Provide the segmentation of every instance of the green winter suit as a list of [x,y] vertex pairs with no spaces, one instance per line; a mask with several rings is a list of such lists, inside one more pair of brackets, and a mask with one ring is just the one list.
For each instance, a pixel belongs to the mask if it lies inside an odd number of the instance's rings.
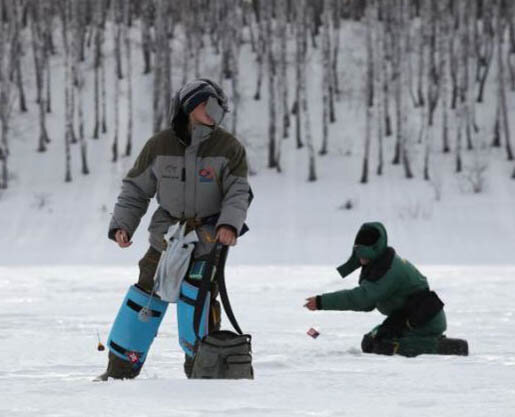
[[[380,235],[376,242],[370,246],[355,245],[352,255],[346,263],[337,268],[343,279],[361,266],[359,258],[368,258],[371,262],[362,268],[359,280],[359,286],[349,290],[343,290],[331,293],[327,293],[317,297],[317,307],[322,310],[337,310],[370,311],[376,308],[391,319],[403,309],[412,295],[430,290],[427,280],[412,264],[396,255],[395,251],[387,246],[387,233],[385,227],[380,223],[365,223],[360,230],[367,229],[374,229]],[[446,328],[446,316],[442,309],[427,322],[422,325],[414,327],[404,321],[395,334],[382,332],[389,319],[366,335],[363,344],[367,340],[373,343],[380,332],[387,337],[382,337],[381,344],[391,345],[392,349],[387,352],[363,349],[370,352],[391,354],[395,353],[406,356],[415,356],[421,354],[437,353],[438,342]]]

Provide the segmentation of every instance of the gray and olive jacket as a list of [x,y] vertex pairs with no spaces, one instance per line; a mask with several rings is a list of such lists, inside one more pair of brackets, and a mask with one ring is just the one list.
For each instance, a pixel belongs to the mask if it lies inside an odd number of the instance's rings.
[[125,229],[132,237],[147,209],[151,198],[156,196],[159,207],[153,214],[149,228],[151,246],[160,251],[164,249],[163,237],[170,225],[178,221],[195,218],[203,223],[198,232],[201,241],[213,241],[215,229],[222,225],[231,226],[239,234],[242,230],[252,195],[247,179],[247,166],[245,149],[233,136],[220,127],[213,129],[200,125],[193,125],[190,144],[184,142],[171,128],[161,131],[148,140],[132,168],[123,180],[122,190],[117,200],[109,227],[109,237],[113,240],[116,229]]

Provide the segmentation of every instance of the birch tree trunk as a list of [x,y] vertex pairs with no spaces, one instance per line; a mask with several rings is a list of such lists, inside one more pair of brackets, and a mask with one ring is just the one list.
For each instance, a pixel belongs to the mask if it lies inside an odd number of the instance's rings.
[[322,146],[319,152],[319,155],[326,155],[328,151],[329,120],[330,110],[330,90],[331,68],[331,58],[330,35],[330,10],[326,3],[323,14],[322,19],[323,28],[322,26],[322,69],[323,73],[322,78]]
[[64,51],[65,89],[65,182],[72,182],[71,167],[71,145],[74,141],[75,136],[73,128],[73,117],[74,115],[71,103],[72,88],[73,82],[72,78],[70,46],[71,47],[69,28],[71,24],[71,6],[70,2],[64,2],[61,4],[62,30],[62,34]]
[[374,98],[374,91],[373,87],[374,83],[374,55],[372,37],[372,33],[374,29],[374,21],[373,17],[374,9],[374,5],[373,0],[369,0],[367,3],[366,14],[366,34],[367,56],[366,87],[366,128],[364,146],[364,152],[362,168],[361,183],[365,185],[368,181],[369,161],[371,137],[372,125],[373,121],[372,118]]
[[301,85],[302,61],[303,63],[302,55],[304,46],[303,45],[304,39],[303,41],[302,16],[303,10],[300,2],[298,2],[295,11],[295,17],[296,21],[295,28],[296,45],[295,54],[295,102],[293,106],[292,112],[295,116],[295,126],[296,146],[298,150],[304,146],[302,138],[302,122],[301,99]]
[[[14,69],[13,54],[14,50],[17,46],[15,36],[15,18],[13,8],[13,4],[6,3],[0,1],[0,39],[0,120],[1,126],[0,135],[0,163],[1,167],[0,180],[0,189],[7,189],[9,184],[9,171],[8,166],[10,153],[8,136],[10,125],[10,118],[12,113],[13,103],[12,96],[13,88],[11,76]],[[7,24],[4,24],[3,17],[7,18]]]
[[11,58],[14,62],[13,63],[16,79],[16,83],[18,90],[19,106],[20,112],[27,112],[26,100],[23,79],[22,66],[21,64],[24,53],[24,35],[22,29],[22,9],[20,0],[12,0],[12,10],[13,16],[12,16],[14,27],[13,52],[12,50]]
[[374,34],[375,38],[374,42],[375,60],[374,68],[375,82],[374,91],[375,95],[376,119],[378,146],[378,159],[376,172],[380,177],[383,173],[384,161],[384,98],[383,96],[384,92],[383,88],[384,82],[384,72],[382,66],[385,60],[385,52],[383,46],[384,28],[385,24],[380,22],[380,18],[382,15],[382,2],[377,0],[376,13],[374,20]]
[[510,129],[509,116],[507,108],[506,88],[506,84],[504,70],[504,60],[503,49],[505,29],[504,12],[503,2],[499,0],[497,7],[498,11],[497,20],[497,55],[498,77],[498,92],[502,125],[504,139],[507,158],[509,161],[513,160],[513,154],[511,144]]
[[120,112],[120,82],[123,78],[121,71],[121,57],[122,55],[121,36],[123,20],[123,15],[122,4],[120,0],[116,0],[112,5],[115,16],[115,21],[113,27],[113,40],[115,51],[115,55],[114,76],[113,80],[114,86],[113,102],[114,120],[114,126],[113,139],[111,147],[111,152],[112,156],[111,160],[113,163],[118,161],[119,153]]
[[123,35],[125,47],[126,68],[127,94],[127,140],[125,148],[125,157],[130,156],[132,151],[133,120],[133,108],[132,85],[132,73],[131,50],[130,34],[129,30],[130,18],[130,4],[126,2],[124,5],[124,18]]
[[385,55],[382,63],[383,79],[383,89],[384,111],[385,134],[387,138],[392,135],[392,126],[390,112],[390,84],[391,75],[389,69],[393,62],[393,37],[392,18],[393,0],[384,0],[383,5],[384,16],[382,46]]
[[257,19],[258,36],[257,47],[256,62],[257,60],[257,72],[256,91],[254,95],[254,100],[259,101],[261,97],[261,93],[263,74],[263,67],[265,56],[266,43],[265,38],[265,19],[263,11],[263,5],[262,8]]
[[81,161],[81,172],[85,175],[89,174],[89,170],[87,158],[87,142],[85,138],[84,127],[83,91],[85,81],[84,77],[83,62],[80,53],[83,34],[85,32],[84,19],[80,19],[79,16],[84,16],[84,3],[79,0],[70,0],[72,11],[72,19],[73,47],[75,51],[74,56],[76,72],[77,86],[77,97],[79,138]]
[[462,48],[463,65],[465,72],[465,78],[462,93],[462,100],[465,100],[466,133],[467,145],[467,150],[472,150],[474,147],[473,128],[473,108],[472,89],[474,85],[474,80],[471,74],[471,56],[474,48],[471,48],[471,32],[470,34],[471,19],[474,15],[474,6],[477,2],[471,2],[469,5],[467,1],[467,6],[464,15],[463,25],[464,25],[461,49]]
[[100,117],[100,83],[103,53],[104,31],[103,26],[104,2],[103,0],[96,0],[94,16],[95,29],[94,64],[94,121],[93,138],[98,140],[99,136],[101,122]]
[[37,101],[39,109],[39,129],[38,152],[44,152],[48,149],[46,146],[50,141],[46,126],[46,106],[44,90],[45,78],[45,73],[48,68],[47,64],[48,56],[47,45],[45,41],[45,29],[43,23],[42,9],[46,0],[31,3],[31,27],[33,51],[35,69],[37,92]]
[[309,22],[307,21],[306,0],[299,0],[300,11],[298,14],[298,25],[300,26],[301,34],[301,45],[302,45],[300,61],[300,90],[301,110],[304,116],[304,128],[305,140],[308,152],[308,181],[312,182],[317,181],[315,151],[311,130],[311,125],[310,120],[306,81],[306,68],[307,64],[306,60],[307,56],[307,39]]
[[404,97],[404,79],[406,59],[406,52],[405,45],[407,25],[406,24],[406,18],[407,4],[406,0],[398,0],[398,17],[399,21],[398,30],[399,32],[397,45],[398,75],[396,89],[396,100],[397,124],[398,134],[400,138],[400,149],[402,164],[404,169],[405,177],[409,179],[413,178],[409,153],[409,139],[406,131],[407,117],[407,112]]
[[457,106],[456,115],[457,119],[455,157],[455,169],[456,173],[460,173],[462,170],[462,151],[463,129],[466,128],[466,102],[467,70],[466,66],[467,60],[467,29],[465,24],[467,11],[467,5],[465,0],[461,0],[454,6],[457,8],[456,12],[459,19],[459,29],[456,31],[461,42],[460,46],[461,50],[461,56],[459,61],[461,65],[455,64],[457,65],[456,74],[456,84],[458,87],[458,92],[457,97],[459,98]]
[[232,111],[232,135],[237,136],[238,119],[240,104],[240,73],[239,62],[241,47],[241,29],[243,25],[243,20],[242,11],[238,9],[237,2],[232,2],[228,22],[230,33],[230,56],[232,95],[233,106]]
[[392,164],[397,165],[401,163],[401,147],[403,138],[402,135],[402,102],[401,61],[401,39],[402,35],[400,25],[400,8],[402,7],[401,0],[392,0],[392,6],[394,17],[392,21],[392,60],[393,78],[395,83],[394,88],[396,111],[396,139]]
[[152,0],[143,0],[141,22],[142,49],[144,65],[143,74],[149,74],[152,70],[151,58],[152,50],[152,39],[151,35],[152,15]]
[[[163,107],[163,94],[162,89],[165,76],[165,58],[164,51],[168,42],[167,38],[166,21],[166,0],[156,0],[155,39],[155,58],[153,71],[154,75],[153,82],[153,132],[156,133],[160,131],[163,123],[164,115],[162,111]],[[184,58],[187,62],[189,52],[188,52],[186,47],[184,47]],[[183,66],[183,84],[185,83],[186,71]],[[185,18],[183,16],[183,24]],[[182,63],[187,66],[187,64]]]
[[334,22],[332,27],[333,29],[333,33],[332,37],[333,41],[332,45],[333,49],[332,54],[332,73],[331,71],[332,79],[332,84],[336,101],[340,101],[341,97],[341,93],[339,81],[339,57],[340,49],[341,13],[341,4],[339,0],[332,0],[332,6],[333,16]]
[[114,22],[114,51],[116,67],[116,74],[119,80],[123,79],[122,62],[122,48],[121,44],[122,40],[123,16],[123,4],[128,0],[111,0],[112,2]]
[[434,135],[434,115],[438,101],[440,92],[440,88],[439,81],[441,77],[438,62],[438,44],[437,39],[439,38],[438,29],[438,23],[441,19],[438,13],[438,7],[437,0],[429,0],[429,8],[428,12],[429,22],[429,58],[427,76],[427,93],[428,121],[427,134],[425,135],[424,158],[424,163],[423,176],[426,181],[430,181],[430,160],[432,153],[432,147]]
[[267,49],[266,53],[267,59],[268,81],[268,98],[269,104],[268,108],[269,112],[268,131],[268,168],[276,168],[280,173],[281,167],[277,165],[276,154],[276,131],[277,133],[276,123],[276,66],[275,45],[273,33],[273,6],[272,2],[265,2],[266,38]]
[[452,1],[451,14],[452,18],[451,27],[451,35],[449,41],[449,57],[452,86],[452,93],[451,108],[456,110],[459,93],[459,71],[458,56],[456,50],[456,40],[459,36],[458,27],[458,23],[460,20],[460,9],[461,11],[460,2],[462,0]]
[[479,88],[476,101],[479,103],[483,103],[484,90],[493,58],[494,54],[495,34],[495,30],[493,24],[493,12],[492,7],[487,7],[483,14],[483,18],[481,35],[479,36],[480,40],[479,44],[476,49],[476,53],[478,56],[478,67],[480,68],[479,75]]
[[[289,138],[290,117],[289,114],[289,99],[288,76],[288,71],[287,73],[288,66],[287,31],[288,21],[287,17],[288,13],[288,2],[285,0],[281,0],[278,6],[278,36],[280,40],[279,69],[279,92],[281,107],[280,113],[282,117],[282,138]],[[281,146],[279,140],[279,149]]]
[[447,59],[448,55],[450,12],[449,1],[443,0],[438,3],[439,7],[439,18],[438,22],[439,26],[439,33],[438,37],[439,41],[439,63],[440,85],[442,101],[441,109],[442,115],[442,149],[443,153],[450,153],[449,138],[449,108],[448,67]]

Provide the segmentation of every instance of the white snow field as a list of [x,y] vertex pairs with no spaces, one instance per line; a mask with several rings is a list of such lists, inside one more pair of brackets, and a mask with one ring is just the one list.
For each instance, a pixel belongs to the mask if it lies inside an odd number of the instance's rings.
[[[253,334],[255,381],[186,380],[182,370],[183,355],[178,346],[174,305],[170,307],[140,378],[130,381],[92,382],[92,378],[104,370],[107,353],[97,351],[97,329],[104,344],[112,322],[127,288],[136,279],[137,268],[91,267],[0,267],[0,286],[2,301],[0,308],[0,417],[86,416],[101,417],[158,416],[317,416],[428,416],[507,417],[515,415],[515,308],[513,301],[515,267],[420,267],[446,304],[449,325],[447,335],[469,339],[470,357],[421,356],[416,358],[384,357],[359,353],[362,335],[382,319],[378,313],[326,312],[311,313],[301,307],[306,296],[356,285],[356,274],[342,281],[332,268],[315,266],[295,267],[227,266],[227,278],[234,309],[244,330]],[[312,325],[322,333],[316,341],[305,334]]]

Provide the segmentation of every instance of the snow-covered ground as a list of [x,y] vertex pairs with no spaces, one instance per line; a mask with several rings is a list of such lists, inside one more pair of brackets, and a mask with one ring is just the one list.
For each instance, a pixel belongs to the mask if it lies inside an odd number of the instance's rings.
[[[79,267],[0,267],[0,394],[0,417],[84,416],[108,417],[251,416],[283,417],[290,416],[428,416],[507,417],[515,415],[515,307],[513,301],[515,267],[420,267],[446,304],[449,326],[447,335],[469,339],[470,357],[443,357],[427,355],[412,359],[363,355],[359,348],[362,335],[382,319],[378,313],[309,312],[302,308],[303,298],[318,293],[356,285],[356,275],[341,281],[331,267],[294,267],[228,266],[227,276],[234,309],[243,328],[253,335],[254,361],[256,379],[252,381],[187,381],[182,372],[182,354],[178,346],[174,307],[170,308],[141,375],[137,380],[94,383],[90,380],[104,369],[107,353],[97,352],[97,330],[104,342],[125,291],[137,275],[137,268]],[[316,341],[305,334],[313,325],[322,334]]]

